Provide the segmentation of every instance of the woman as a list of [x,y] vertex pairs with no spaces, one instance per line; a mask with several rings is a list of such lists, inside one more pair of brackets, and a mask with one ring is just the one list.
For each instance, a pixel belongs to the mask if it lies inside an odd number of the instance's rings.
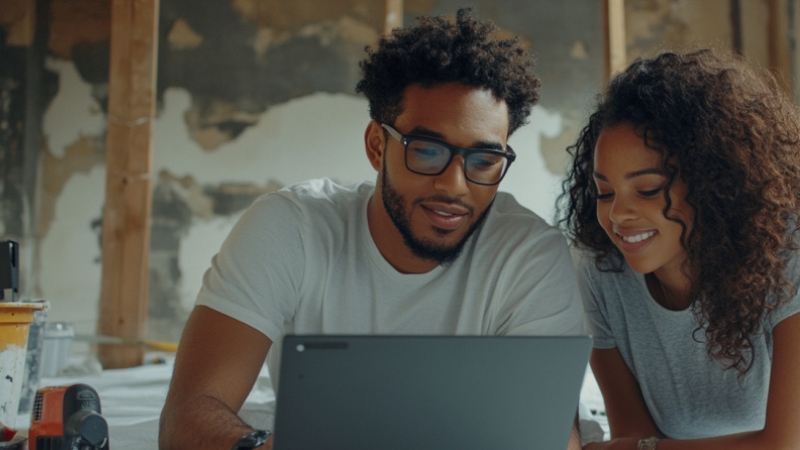
[[773,78],[754,70],[736,58],[705,50],[687,54],[664,53],[652,59],[637,61],[611,82],[571,152],[574,159],[559,202],[559,220],[576,248],[582,250],[579,271],[588,327],[595,340],[590,363],[605,399],[612,441],[588,444],[584,449],[800,449],[800,310],[797,217],[800,212],[800,128],[797,108],[778,88]]

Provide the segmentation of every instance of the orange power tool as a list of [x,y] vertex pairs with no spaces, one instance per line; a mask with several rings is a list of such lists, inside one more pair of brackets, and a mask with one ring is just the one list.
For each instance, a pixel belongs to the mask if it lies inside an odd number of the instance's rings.
[[37,391],[32,414],[32,421],[28,436],[29,450],[109,450],[109,436],[107,422],[101,415],[100,399],[96,391],[86,384],[75,384],[68,386],[46,387]]

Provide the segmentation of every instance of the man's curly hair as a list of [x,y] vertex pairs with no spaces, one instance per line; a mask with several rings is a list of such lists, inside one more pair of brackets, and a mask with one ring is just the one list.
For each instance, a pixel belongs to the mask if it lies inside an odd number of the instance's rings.
[[509,110],[509,135],[525,123],[533,107],[539,99],[538,89],[541,83],[532,71],[533,61],[517,39],[492,39],[492,34],[496,27],[493,23],[477,21],[469,7],[458,11],[456,22],[452,23],[443,17],[418,17],[418,26],[394,29],[390,35],[380,38],[377,50],[367,47],[368,57],[360,63],[364,78],[357,84],[356,91],[364,94],[368,99],[371,118],[382,123],[392,124],[402,111],[402,99],[407,86],[417,84],[427,88],[442,83],[455,82],[491,90],[495,98],[506,102]]
[[597,188],[593,179],[593,153],[601,130],[627,123],[643,138],[645,145],[661,154],[661,168],[667,176],[665,218],[670,207],[669,189],[678,177],[687,187],[686,201],[695,211],[690,226],[675,218],[667,217],[683,226],[681,243],[688,257],[682,269],[689,278],[693,313],[699,324],[695,334],[705,328],[708,356],[744,374],[752,364],[753,339],[770,311],[797,293],[796,286],[783,275],[792,252],[797,249],[795,237],[800,209],[800,119],[795,103],[782,93],[771,74],[758,71],[735,56],[703,50],[685,54],[663,53],[652,59],[640,59],[612,80],[574,146],[567,149],[574,159],[557,206],[559,224],[577,247],[592,250],[597,267],[603,270],[621,270],[622,255],[597,222],[596,211]]

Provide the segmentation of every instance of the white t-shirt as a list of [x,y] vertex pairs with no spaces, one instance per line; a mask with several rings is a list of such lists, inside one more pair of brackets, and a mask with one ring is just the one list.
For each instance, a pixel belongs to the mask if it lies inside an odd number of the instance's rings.
[[274,342],[267,360],[273,380],[277,379],[280,347],[283,334],[337,334],[554,335],[583,333],[583,313],[573,265],[563,234],[530,211],[519,205],[509,193],[498,193],[484,224],[475,232],[456,261],[422,274],[401,274],[382,257],[371,236],[367,220],[367,204],[375,189],[373,182],[344,188],[324,178],[298,184],[258,198],[239,220],[206,273],[196,304],[209,307],[259,330]]

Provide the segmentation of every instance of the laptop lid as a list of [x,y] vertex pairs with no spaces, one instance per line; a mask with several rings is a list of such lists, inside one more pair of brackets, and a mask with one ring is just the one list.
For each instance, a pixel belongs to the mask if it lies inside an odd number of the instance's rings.
[[587,336],[538,337],[504,336],[414,336],[380,335],[343,336],[339,335],[308,336],[286,335],[283,342],[274,431],[274,450],[361,450],[454,449],[465,450],[566,449],[576,411],[591,346],[591,338]]

